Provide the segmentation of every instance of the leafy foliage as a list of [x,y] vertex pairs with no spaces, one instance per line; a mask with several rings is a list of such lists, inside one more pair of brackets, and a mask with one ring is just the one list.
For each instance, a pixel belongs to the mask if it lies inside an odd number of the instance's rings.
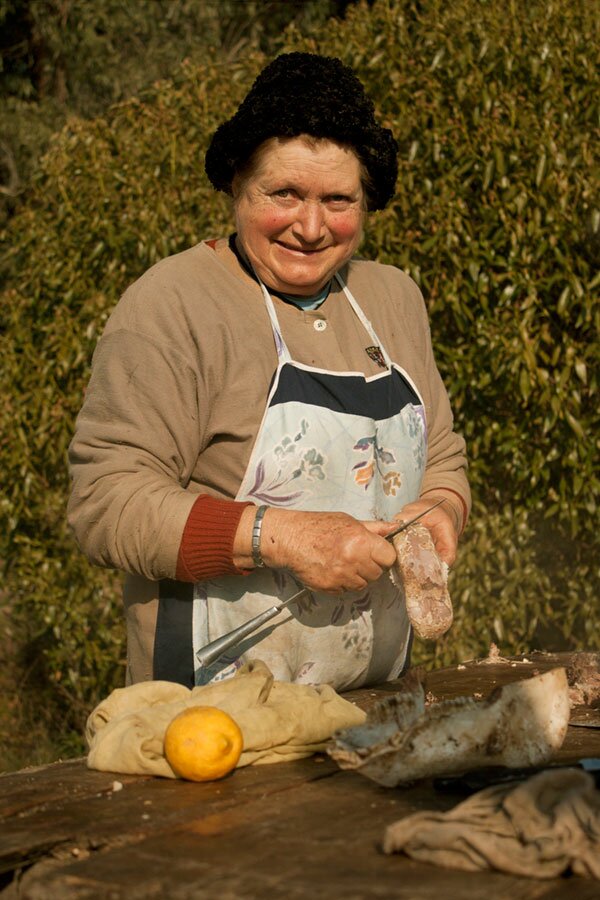
[[[475,506],[451,584],[457,623],[443,642],[416,648],[419,659],[446,663],[484,652],[491,638],[505,651],[598,646],[598,364],[600,208],[591,152],[598,139],[598,21],[586,0],[499,4],[471,1],[379,0],[372,5],[349,6],[345,20],[315,26],[308,38],[292,25],[282,36],[279,50],[306,49],[342,57],[365,82],[383,121],[401,142],[400,176],[395,202],[369,221],[363,254],[408,270],[421,286],[428,303],[437,358],[451,396],[458,428],[468,439]],[[204,64],[184,63],[172,79],[90,121],[72,119],[52,143],[28,204],[11,221],[6,268],[9,277],[0,312],[1,391],[6,403],[0,413],[0,463],[4,493],[0,501],[0,555],[15,625],[48,709],[59,712],[67,726],[79,727],[85,710],[122,678],[123,635],[115,577],[88,566],[73,544],[63,519],[67,492],[66,449],[88,376],[90,356],[109,312],[125,287],[159,258],[232,229],[228,200],[209,189],[201,163],[210,134],[235,108],[267,58],[251,46],[231,60],[209,53]]]
[[0,0],[0,96],[2,100],[0,152],[0,218],[8,218],[18,206],[51,136],[73,114],[88,118],[100,114],[112,103],[134,96],[158,79],[168,78],[184,59],[203,61],[208,48],[219,48],[223,60],[232,59],[245,47],[266,48],[291,21],[302,31],[341,13],[352,0],[34,0]]

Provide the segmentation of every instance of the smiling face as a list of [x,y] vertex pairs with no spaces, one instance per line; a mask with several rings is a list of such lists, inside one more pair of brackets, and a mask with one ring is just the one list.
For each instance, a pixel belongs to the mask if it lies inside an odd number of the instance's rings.
[[312,296],[325,286],[334,274],[354,253],[361,239],[365,200],[359,160],[353,151],[327,140],[298,138],[273,138],[262,145],[248,174],[244,177],[237,176],[233,183],[234,205],[238,238],[257,275],[268,286],[284,293],[300,296]]

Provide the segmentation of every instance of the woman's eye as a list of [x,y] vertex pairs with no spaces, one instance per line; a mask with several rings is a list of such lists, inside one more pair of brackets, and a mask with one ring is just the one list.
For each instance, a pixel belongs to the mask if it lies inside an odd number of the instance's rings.
[[336,208],[346,207],[350,205],[352,201],[350,197],[343,195],[332,195],[327,198],[327,203],[332,206]]
[[292,197],[292,191],[289,189],[279,189],[275,191],[274,190],[273,195],[278,198],[285,199]]

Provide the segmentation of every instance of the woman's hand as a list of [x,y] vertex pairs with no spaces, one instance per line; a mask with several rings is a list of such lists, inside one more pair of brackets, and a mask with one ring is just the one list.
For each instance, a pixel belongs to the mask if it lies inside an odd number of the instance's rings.
[[[393,546],[382,538],[397,527],[394,522],[371,521],[361,522],[344,513],[294,511],[268,508],[263,521],[261,539],[261,555],[267,567],[288,569],[309,589],[335,594],[348,590],[359,590],[377,579],[395,563],[396,555]],[[234,548],[243,544],[236,534]]]
[[[456,557],[458,538],[456,515],[449,500],[445,498],[447,502],[442,504],[419,519],[419,522],[426,526],[430,532],[437,552],[441,559],[450,566],[454,563]],[[420,499],[405,505],[395,517],[398,522],[407,521],[432,506],[437,500],[442,499],[442,494],[438,496],[432,492]]]

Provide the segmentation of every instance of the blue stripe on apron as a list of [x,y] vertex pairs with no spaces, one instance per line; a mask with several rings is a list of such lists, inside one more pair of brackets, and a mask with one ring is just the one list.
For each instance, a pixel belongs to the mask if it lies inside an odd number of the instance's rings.
[[191,689],[194,685],[194,670],[192,622],[193,606],[193,584],[164,579],[159,582],[159,599],[153,659],[153,679],[179,683]]
[[[362,375],[311,371],[311,378],[306,378],[302,369],[294,365],[284,364],[281,370],[278,386],[268,406],[273,407],[284,402],[297,401],[342,413],[370,417],[376,420],[386,419],[397,414],[408,404],[419,405],[421,401],[417,394],[401,373],[394,369],[384,377],[368,380]],[[387,389],[382,392],[383,384]]]

